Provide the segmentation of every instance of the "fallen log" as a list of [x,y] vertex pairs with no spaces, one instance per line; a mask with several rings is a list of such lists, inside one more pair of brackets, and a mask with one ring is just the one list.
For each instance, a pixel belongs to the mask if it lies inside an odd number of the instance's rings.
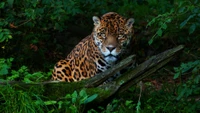
[[52,100],[60,99],[60,97],[64,97],[66,94],[74,92],[76,90],[78,91],[84,88],[85,88],[87,93],[90,95],[94,94],[98,94],[98,98],[93,102],[101,102],[117,93],[121,93],[126,90],[133,85],[150,75],[162,67],[166,64],[173,58],[175,54],[184,48],[184,47],[185,46],[181,45],[171,49],[167,50],[157,55],[153,56],[133,69],[131,69],[127,72],[111,82],[106,84],[101,84],[105,81],[110,77],[114,75],[120,70],[126,67],[133,62],[134,62],[134,55],[132,55],[125,59],[120,62],[108,70],[102,73],[101,73],[90,79],[85,80],[78,82],[69,83],[65,82],[58,82],[52,81],[37,83],[32,83],[12,82],[0,82],[0,86],[9,84],[10,85],[16,89],[22,90],[26,90],[31,88],[42,89],[41,91],[43,91],[43,95]]

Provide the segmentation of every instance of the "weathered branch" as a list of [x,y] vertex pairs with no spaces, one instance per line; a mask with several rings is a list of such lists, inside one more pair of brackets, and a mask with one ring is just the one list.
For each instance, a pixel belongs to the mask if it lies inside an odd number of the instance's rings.
[[128,57],[120,62],[116,65],[115,65],[111,68],[102,73],[98,74],[94,77],[88,80],[86,85],[84,86],[87,87],[95,87],[103,83],[104,82],[110,77],[114,75],[119,71],[125,68],[130,64],[134,62],[135,55],[132,55]]
[[67,93],[71,93],[76,90],[81,90],[82,88],[86,88],[87,92],[90,94],[97,94],[100,96],[94,101],[97,102],[101,102],[103,101],[114,94],[123,92],[124,91],[141,80],[153,73],[166,64],[171,60],[176,53],[183,49],[182,45],[179,46],[174,48],[166,51],[157,55],[153,56],[148,60],[142,63],[133,69],[132,69],[118,78],[112,82],[106,84],[100,85],[101,84],[111,76],[112,76],[118,72],[116,71],[118,71],[124,68],[134,61],[135,60],[133,60],[135,56],[133,55],[125,59],[112,68],[103,73],[100,74],[90,79],[79,82],[68,83],[66,82],[49,82],[35,83],[29,84],[17,82],[10,82],[4,83],[6,82],[1,82],[0,85],[4,85],[9,84],[18,89],[26,90],[32,87],[36,88],[40,88],[44,90],[44,95],[49,98],[52,99],[56,99],[59,97],[65,96]]

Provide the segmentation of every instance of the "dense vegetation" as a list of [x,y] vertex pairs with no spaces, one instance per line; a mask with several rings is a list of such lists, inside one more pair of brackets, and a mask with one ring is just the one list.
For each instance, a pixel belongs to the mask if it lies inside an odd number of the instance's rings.
[[[51,75],[51,71],[56,61],[66,56],[69,51],[73,48],[76,43],[91,32],[93,25],[91,18],[94,15],[100,16],[107,12],[114,11],[126,17],[134,17],[136,22],[134,23],[135,35],[132,47],[132,53],[136,54],[138,63],[140,63],[152,55],[181,44],[185,45],[185,49],[172,61],[166,66],[161,69],[152,76],[144,80],[142,84],[133,87],[118,97],[118,96],[107,105],[98,107],[101,111],[106,113],[113,112],[164,112],[194,112],[200,112],[200,36],[199,32],[200,26],[200,4],[198,0],[125,0],[120,1],[104,0],[99,1],[95,0],[68,0],[64,1],[56,0],[0,0],[0,82],[11,81],[21,81],[26,83],[39,82],[49,80]],[[42,94],[43,90],[31,88],[27,91],[18,90],[8,85],[4,86],[0,86],[0,112],[32,113],[37,112],[83,112],[85,104],[99,97],[95,94],[90,96],[83,90],[79,92],[74,91],[74,94],[66,94],[66,97],[56,97],[59,98],[66,98],[63,100],[50,100]],[[97,112],[96,108],[86,111],[90,113]]]

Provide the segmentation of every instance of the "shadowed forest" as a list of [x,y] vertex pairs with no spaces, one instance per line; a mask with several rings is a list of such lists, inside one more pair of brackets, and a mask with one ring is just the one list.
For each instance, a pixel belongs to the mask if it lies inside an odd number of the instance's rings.
[[[90,113],[96,113],[100,112],[105,113],[169,113],[173,112],[182,113],[200,113],[200,0],[123,0],[119,1],[105,0],[1,0],[0,3],[0,112],[5,113],[81,113],[85,112]],[[32,87],[24,90],[16,88],[9,84],[12,81],[24,83],[36,83],[48,81],[50,80],[53,68],[56,62],[65,58],[78,42],[91,33],[94,25],[92,19],[93,16],[101,16],[108,12],[115,12],[127,18],[135,18],[135,23],[133,24],[134,30],[134,36],[129,48],[128,54],[136,54],[136,63],[139,64],[147,60],[152,56],[179,45],[184,45],[184,49],[178,54],[166,65],[148,77],[144,79],[136,85],[131,86],[130,88],[119,95],[115,95],[109,102],[102,103],[93,108],[86,105],[102,95],[95,94],[89,95],[85,89],[78,91],[74,90],[73,93],[67,94],[63,97],[58,95],[52,99],[45,96],[43,88]]]

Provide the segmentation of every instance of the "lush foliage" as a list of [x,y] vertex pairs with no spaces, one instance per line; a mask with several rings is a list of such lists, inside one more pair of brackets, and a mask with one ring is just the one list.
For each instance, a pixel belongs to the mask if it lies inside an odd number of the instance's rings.
[[38,82],[44,80],[48,79],[51,75],[51,72],[46,73],[42,72],[38,72],[30,73],[28,68],[26,67],[28,66],[22,66],[17,70],[13,70],[11,69],[13,58],[3,59],[4,58],[0,59],[0,78],[1,76],[0,80],[5,81],[3,80],[12,81],[22,81],[26,83]]
[[[99,106],[98,109],[93,109],[86,111],[91,113],[100,111],[106,113],[131,112],[183,112],[199,112],[200,106],[199,96],[200,92],[200,62],[199,58],[200,54],[200,36],[199,32],[200,26],[200,5],[199,0],[126,0],[121,1],[103,0],[99,1],[95,0],[66,0],[62,1],[58,0],[1,0],[0,5],[0,82],[17,81],[28,83],[39,82],[49,80],[51,75],[51,71],[55,62],[64,57],[74,46],[79,40],[90,33],[93,25],[91,18],[94,14],[98,16],[110,11],[114,11],[127,17],[134,17],[136,21],[134,26],[135,30],[135,39],[132,46],[133,53],[137,54],[139,63],[147,59],[150,55],[155,54],[180,44],[184,44],[185,48],[172,62],[158,72],[152,77],[144,80],[144,85],[134,86],[120,96],[118,96],[108,104],[103,106]],[[0,88],[0,112],[38,112],[83,112],[85,104],[88,103],[99,97],[95,94],[90,96],[83,90],[79,92],[74,91],[72,94],[68,94],[64,97],[57,97],[61,100],[54,100],[48,99],[42,95],[44,89],[36,89],[32,88],[25,91],[15,89],[9,85],[2,85]],[[75,37],[77,42],[73,42]]]
[[[177,1],[177,5],[169,11],[159,15],[151,20],[148,24],[147,26],[152,26],[152,24],[156,24],[158,27],[157,32],[153,36],[149,42],[149,44],[152,44],[154,39],[158,37],[162,37],[163,36],[163,32],[167,32],[164,34],[172,36],[172,32],[170,31],[180,32],[184,30],[188,30],[188,33],[186,32],[189,36],[185,38],[188,38],[188,40],[184,39],[180,39],[183,38],[183,37],[179,35],[178,41],[184,41],[186,44],[192,34],[195,33],[196,29],[200,27],[200,21],[199,16],[200,18],[199,10],[200,12],[200,6],[197,0],[194,1]],[[175,24],[177,26],[168,28],[168,26],[171,24]],[[199,36],[198,34],[196,37],[191,37],[193,38],[195,38],[191,40],[198,40]],[[177,23],[178,20],[181,23]]]
[[59,97],[61,98],[59,101],[55,100],[49,100],[43,97],[41,94],[42,93],[40,89],[34,89],[32,88],[28,91],[23,91],[14,89],[10,86],[0,86],[1,89],[0,92],[1,99],[0,97],[1,112],[12,113],[10,112],[23,113],[44,113],[49,112],[47,113],[58,112],[62,112],[79,113],[83,112],[84,108],[85,105],[93,100],[99,95],[95,94],[91,96],[87,95],[86,91],[83,88],[78,94],[75,90],[72,94],[68,94],[64,97]]

